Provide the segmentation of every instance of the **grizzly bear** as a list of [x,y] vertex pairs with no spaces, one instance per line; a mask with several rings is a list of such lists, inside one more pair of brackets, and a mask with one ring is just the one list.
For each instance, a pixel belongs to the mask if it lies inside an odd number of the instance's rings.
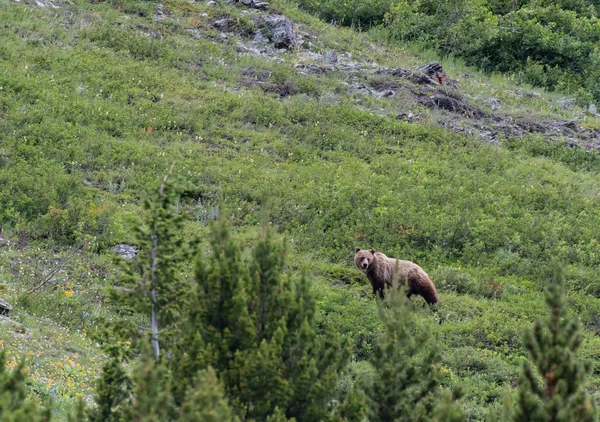
[[379,293],[382,299],[384,296],[384,285],[392,286],[395,276],[400,284],[408,280],[408,298],[413,294],[422,296],[428,304],[434,304],[439,302],[436,289],[433,283],[426,272],[418,265],[410,261],[402,260],[391,258],[380,252],[376,252],[375,249],[367,250],[362,250],[357,246],[354,261],[357,268],[365,274],[371,283],[373,290],[373,294]]

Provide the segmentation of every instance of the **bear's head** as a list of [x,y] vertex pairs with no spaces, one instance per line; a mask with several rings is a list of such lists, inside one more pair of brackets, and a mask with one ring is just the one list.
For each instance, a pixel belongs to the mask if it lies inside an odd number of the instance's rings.
[[364,272],[368,271],[369,267],[372,267],[373,263],[375,259],[375,249],[366,250],[362,250],[357,246],[354,261],[355,264],[358,269]]

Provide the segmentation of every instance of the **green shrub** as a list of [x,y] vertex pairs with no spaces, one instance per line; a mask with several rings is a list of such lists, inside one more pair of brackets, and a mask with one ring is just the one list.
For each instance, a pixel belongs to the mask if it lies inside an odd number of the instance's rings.
[[353,0],[336,0],[332,1],[314,0],[299,0],[300,6],[311,12],[316,14],[327,22],[341,25],[352,26],[359,28],[369,28],[374,25],[380,24],[384,19],[385,14],[388,10],[393,0],[369,0],[365,1]]

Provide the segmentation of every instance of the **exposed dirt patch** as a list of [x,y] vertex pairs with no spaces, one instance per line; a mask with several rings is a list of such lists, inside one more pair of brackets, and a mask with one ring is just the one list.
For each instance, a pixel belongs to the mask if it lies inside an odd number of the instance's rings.
[[439,92],[432,95],[418,98],[418,103],[432,109],[436,108],[445,110],[453,113],[457,113],[472,118],[480,118],[487,117],[487,114],[473,106],[469,105],[466,101],[451,93],[443,93]]

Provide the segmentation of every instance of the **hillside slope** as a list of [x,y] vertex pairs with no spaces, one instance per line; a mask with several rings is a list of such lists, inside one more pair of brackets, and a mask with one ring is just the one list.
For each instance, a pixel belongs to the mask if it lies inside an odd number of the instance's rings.
[[[61,412],[69,409],[77,396],[90,396],[102,356],[89,334],[118,311],[104,299],[103,289],[117,279],[111,247],[132,241],[128,221],[142,212],[142,200],[153,192],[174,160],[176,172],[190,183],[177,208],[193,216],[182,236],[204,235],[220,200],[240,239],[250,244],[265,194],[269,199],[269,219],[290,242],[293,270],[308,269],[319,297],[319,323],[332,326],[351,341],[355,358],[349,374],[365,372],[379,322],[368,284],[352,266],[353,246],[374,247],[390,256],[414,260],[429,272],[441,293],[439,336],[449,381],[464,383],[466,395],[462,405],[472,421],[500,408],[505,390],[515,387],[525,355],[519,335],[544,309],[542,292],[555,259],[564,264],[570,304],[586,329],[583,357],[600,360],[600,284],[595,273],[600,261],[600,160],[597,154],[600,119],[559,96],[516,85],[508,78],[479,74],[460,65],[441,61],[448,80],[441,85],[422,80],[416,67],[432,61],[428,55],[376,44],[367,35],[325,25],[288,2],[221,4],[169,0],[164,2],[117,0],[104,2],[0,0],[0,238],[0,294],[16,308],[10,318],[0,317],[0,342],[14,358],[31,357],[32,388],[43,399],[55,397]],[[598,400],[600,368],[596,363],[591,391]],[[417,301],[419,319],[437,318]]]

